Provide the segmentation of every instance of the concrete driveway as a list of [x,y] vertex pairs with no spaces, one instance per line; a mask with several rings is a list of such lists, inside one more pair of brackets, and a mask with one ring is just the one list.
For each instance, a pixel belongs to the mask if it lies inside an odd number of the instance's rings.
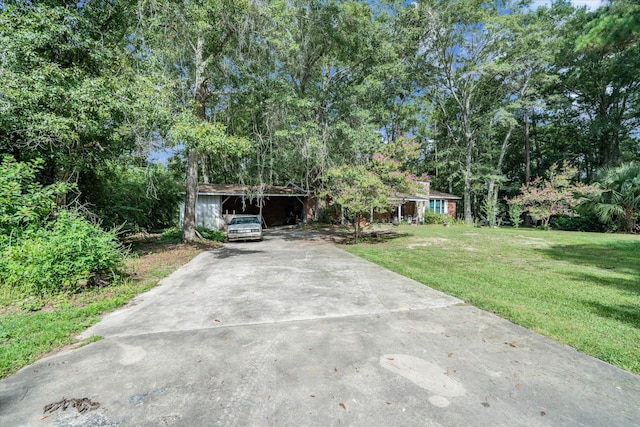
[[[49,357],[0,382],[0,426],[171,426],[321,426],[344,425],[364,426],[567,425],[618,426],[640,424],[640,378],[577,352],[446,295],[357,258],[315,236],[294,230],[269,232],[264,242],[228,244],[222,249],[202,254],[126,307],[107,316],[82,336],[100,335],[103,340]],[[63,401],[71,406],[45,414],[44,406]],[[90,409],[80,415],[71,404]]]

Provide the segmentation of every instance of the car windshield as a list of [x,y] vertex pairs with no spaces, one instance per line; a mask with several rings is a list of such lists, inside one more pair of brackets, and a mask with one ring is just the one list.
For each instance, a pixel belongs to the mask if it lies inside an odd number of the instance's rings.
[[231,225],[240,224],[259,224],[260,222],[258,218],[256,217],[249,217],[243,218],[245,217],[242,217],[238,218],[233,218],[230,223]]

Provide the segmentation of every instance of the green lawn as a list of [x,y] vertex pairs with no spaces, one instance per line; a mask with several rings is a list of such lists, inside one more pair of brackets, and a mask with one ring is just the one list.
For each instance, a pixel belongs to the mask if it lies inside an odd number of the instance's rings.
[[451,227],[433,226],[400,226],[397,230],[401,236],[383,243],[351,245],[347,249],[352,253],[486,310],[624,369],[640,374],[640,236],[532,230],[532,229]]

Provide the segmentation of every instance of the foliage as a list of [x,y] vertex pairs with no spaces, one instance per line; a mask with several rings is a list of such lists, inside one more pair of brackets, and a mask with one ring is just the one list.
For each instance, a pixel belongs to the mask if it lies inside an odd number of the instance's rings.
[[550,225],[553,229],[569,231],[592,232],[616,232],[616,227],[612,224],[608,226],[603,224],[594,214],[586,212],[585,213],[581,212],[579,216],[558,214],[553,216],[550,221]]
[[164,230],[161,234],[161,241],[164,242],[170,242],[175,243],[180,241],[182,237],[182,232],[180,228],[176,227],[172,227]]
[[571,184],[571,178],[575,176],[577,170],[566,162],[558,169],[557,164],[552,165],[547,172],[546,179],[538,177],[529,184],[521,187],[521,194],[507,201],[509,205],[517,204],[523,207],[524,212],[528,213],[535,221],[541,221],[543,228],[547,230],[551,216],[559,214],[570,215],[576,214],[573,209],[579,202],[576,194],[584,194],[593,193],[596,189],[580,184]]
[[352,166],[344,165],[327,170],[323,178],[324,190],[320,195],[330,198],[331,202],[344,207],[346,219],[354,226],[354,236],[357,243],[361,226],[366,216],[372,208],[375,212],[383,211],[391,206],[390,198],[392,194],[391,189],[383,183],[379,176],[369,170],[363,165]]
[[20,293],[26,295],[43,295],[75,290],[94,275],[102,274],[112,278],[117,277],[117,270],[124,260],[124,251],[114,232],[106,232],[96,225],[92,224],[76,213],[68,211],[60,211],[54,220],[42,228],[26,230],[21,239],[2,248],[2,256],[5,261],[0,269],[0,284],[14,288]]
[[[467,227],[419,227],[401,226],[399,232],[406,236],[380,244],[350,246],[347,250],[401,274],[466,301],[583,352],[635,373],[640,373],[640,337],[638,303],[640,284],[638,280],[638,260],[640,256],[640,245],[636,236],[551,231],[542,236],[532,230],[507,228],[491,229],[481,228],[470,234]],[[426,239],[433,243],[421,246],[413,245]]]
[[410,194],[417,190],[419,179],[424,181],[430,178],[425,175],[419,178],[405,170],[406,164],[415,158],[418,154],[418,145],[403,137],[399,137],[382,146],[380,151],[372,155],[365,164],[356,166],[344,165],[329,169],[323,177],[324,188],[321,195],[328,198],[333,202],[344,208],[346,218],[354,227],[355,240],[357,243],[361,225],[372,210],[376,212],[383,212],[392,206],[391,197],[400,197],[404,194]]
[[113,158],[132,151],[136,139],[130,132],[129,121],[134,115],[133,107],[139,94],[135,83],[139,81],[128,63],[130,52],[126,45],[125,32],[132,17],[129,0],[114,0],[109,2],[90,1],[73,3],[59,2],[11,2],[0,10],[0,77],[3,83],[0,93],[0,152],[11,153],[19,159],[41,158],[45,160],[48,181],[73,181],[77,173],[98,167],[105,158]]
[[204,239],[213,241],[222,242],[224,241],[225,237],[224,232],[223,232],[219,230],[210,230],[200,226],[199,225],[196,229],[196,230]]
[[108,229],[118,227],[124,232],[136,232],[143,228],[149,231],[163,229],[176,224],[178,220],[179,206],[182,188],[168,170],[161,165],[129,166],[110,163],[94,173],[84,175],[80,189],[83,194],[90,194],[92,198],[88,202],[92,211],[100,217],[102,227]]
[[608,5],[597,11],[595,19],[588,24],[587,29],[588,31],[577,39],[576,45],[578,49],[616,50],[640,42],[640,5],[637,1],[629,0],[614,0]]
[[437,224],[443,224],[445,221],[450,219],[447,215],[439,214],[430,211],[426,211],[424,215],[424,224],[428,225]]
[[195,116],[192,111],[186,111],[181,113],[175,118],[174,123],[169,132],[169,139],[177,145],[184,144],[189,150],[193,149],[202,154],[210,154],[215,156],[224,153],[225,155],[236,156],[246,155],[252,147],[251,143],[248,139],[241,137],[236,137],[228,135],[225,126],[218,122],[210,122],[206,120],[202,120]]
[[520,204],[516,203],[509,203],[508,206],[508,210],[509,216],[515,228],[519,228],[520,224],[522,223],[522,219],[521,217],[523,210],[522,206]]
[[640,163],[636,162],[603,169],[598,179],[598,186],[601,191],[594,192],[581,200],[582,206],[595,214],[604,224],[616,224],[622,231],[629,232],[635,230],[637,217],[640,212]]
[[4,155],[0,163],[0,235],[19,235],[22,230],[28,227],[41,225],[55,207],[55,197],[71,188],[72,186],[59,183],[47,186],[43,186],[36,180],[36,176],[42,168],[43,160],[37,159],[27,162],[18,162],[11,156]]

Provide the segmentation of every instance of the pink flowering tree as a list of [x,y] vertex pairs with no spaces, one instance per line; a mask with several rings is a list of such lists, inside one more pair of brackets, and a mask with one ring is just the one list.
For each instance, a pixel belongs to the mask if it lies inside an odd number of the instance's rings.
[[371,209],[378,212],[390,207],[390,190],[375,172],[368,170],[365,165],[343,165],[327,170],[324,176],[324,189],[323,196],[329,197],[331,201],[343,207],[345,212],[345,218],[354,228],[354,237],[356,242],[358,241],[364,219]]
[[354,236],[357,243],[360,234],[362,225],[371,211],[382,212],[392,207],[391,197],[414,192],[417,187],[417,182],[428,180],[427,176],[418,177],[404,170],[404,164],[418,155],[418,145],[404,138],[385,144],[380,151],[374,154],[362,165],[344,165],[332,168],[325,172],[323,179],[324,190],[321,194],[344,208],[345,218],[354,227]]
[[536,221],[541,221],[543,229],[548,229],[550,218],[556,214],[575,215],[574,209],[579,203],[579,197],[598,190],[580,183],[572,184],[571,180],[577,174],[577,169],[565,161],[561,167],[554,163],[548,170],[545,178],[538,177],[527,185],[522,186],[521,194],[511,199],[507,199],[507,203],[511,206],[519,206]]

